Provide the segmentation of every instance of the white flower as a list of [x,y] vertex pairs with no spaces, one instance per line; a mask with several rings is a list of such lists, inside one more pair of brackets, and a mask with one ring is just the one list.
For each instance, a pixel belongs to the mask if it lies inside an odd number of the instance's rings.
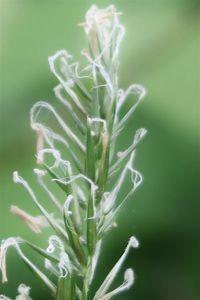
[[[117,52],[118,53],[119,44],[124,34],[124,27],[120,25],[118,17],[119,13],[116,9],[114,5],[111,5],[104,9],[100,9],[93,4],[86,14],[85,19],[85,23],[80,25],[83,25],[89,41],[91,48],[94,52],[99,52],[100,55],[104,54],[107,60],[109,56],[107,52],[108,48],[112,45]],[[115,52],[113,50],[113,55]]]
[[16,300],[31,300],[30,296],[29,298],[30,287],[29,287],[24,284],[20,284],[18,288],[18,292],[19,294],[16,298]]

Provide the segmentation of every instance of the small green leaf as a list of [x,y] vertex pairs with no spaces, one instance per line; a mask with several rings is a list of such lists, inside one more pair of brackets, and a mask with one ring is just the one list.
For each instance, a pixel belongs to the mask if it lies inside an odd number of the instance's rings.
[[59,177],[50,169],[48,165],[43,162],[42,165],[47,171],[52,178],[53,179],[58,179],[55,181],[60,188],[66,193],[67,192],[67,188],[66,184],[63,183],[59,181]]
[[144,137],[146,135],[147,131],[147,130],[143,128],[138,128],[134,136],[133,142],[132,143],[124,152],[123,156],[120,157],[110,168],[109,172],[109,176],[111,176],[117,172],[127,161],[129,158],[130,154],[134,151],[136,147]]
[[66,233],[63,227],[56,221],[54,219],[46,210],[40,203],[37,198],[35,194],[27,182],[20,176],[19,175],[17,171],[16,170],[13,174],[13,179],[15,183],[17,183],[22,184],[23,188],[24,186],[25,188],[31,197],[33,201],[37,207],[46,219],[51,227],[53,228],[57,235],[59,235],[66,243],[68,240],[68,238]]
[[26,240],[23,240],[23,241],[26,245],[30,247],[35,251],[45,258],[46,258],[52,261],[52,262],[59,263],[59,259],[55,256],[49,253],[45,250],[38,246]]
[[67,274],[67,275],[60,277],[59,277],[57,285],[56,298],[56,300],[71,300],[75,298],[72,298],[71,289],[71,278],[70,274]]
[[74,300],[76,300],[76,280],[77,276],[75,272],[71,272],[73,273],[70,275],[70,281],[71,279],[70,286],[70,293],[71,295],[70,294],[71,298],[69,299]]
[[41,281],[55,294],[56,291],[55,286],[43,272],[39,270],[37,266],[32,263],[24,254],[21,250],[19,246],[17,246],[16,249],[23,261],[35,276]]
[[68,240],[68,238],[65,231],[64,230],[53,218],[45,209],[37,200],[38,199],[34,199],[34,201],[36,205],[44,216],[50,225],[54,230],[58,236],[59,236],[66,241]]
[[75,228],[72,220],[68,211],[70,202],[72,199],[71,195],[70,195],[67,200],[68,202],[68,208],[65,204],[63,213],[65,226],[69,241],[76,256],[79,262],[82,266],[85,266],[86,264],[86,259],[83,247],[81,243],[80,238],[75,230]]
[[[75,182],[72,180],[71,182],[67,184],[67,187],[68,195],[72,194],[74,198],[74,199],[71,206],[72,214],[72,218],[75,230],[79,236],[80,235],[82,234],[82,227],[80,213],[80,209],[78,199],[77,190]],[[68,179],[69,182],[72,178],[72,173],[71,168],[67,168],[66,171],[66,176]]]
[[95,181],[95,173],[96,165],[95,161],[94,144],[92,135],[92,131],[90,119],[88,117],[87,122],[87,139],[86,146],[87,144],[86,151],[86,176],[88,176],[91,180]]
[[68,276],[64,277],[61,277],[58,279],[56,295],[56,300],[68,300],[70,299],[68,293],[69,289],[68,280]]
[[85,99],[89,100],[90,104],[92,102],[92,98],[90,94],[87,90],[83,84],[78,78],[73,75],[73,79],[75,83],[75,85],[84,98],[87,98]]
[[96,246],[97,237],[96,226],[95,212],[94,205],[94,196],[92,192],[92,190],[89,195],[87,211],[87,243],[89,254],[92,256],[94,253]]
[[87,290],[85,285],[84,283],[82,292],[81,296],[81,300],[87,300]]
[[97,182],[98,188],[96,195],[96,202],[99,203],[104,192],[108,176],[109,166],[110,148],[110,142],[109,138],[108,133],[104,131],[101,136],[102,144],[102,156],[99,162],[99,174]]

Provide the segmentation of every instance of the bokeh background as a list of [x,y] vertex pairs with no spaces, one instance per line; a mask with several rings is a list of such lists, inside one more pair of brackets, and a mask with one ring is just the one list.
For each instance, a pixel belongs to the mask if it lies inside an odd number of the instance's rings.
[[[200,2],[192,0],[98,0],[94,1],[84,0],[52,0],[47,1],[33,0],[0,0],[0,239],[20,235],[45,245],[48,232],[36,237],[16,218],[9,213],[10,204],[22,206],[30,212],[37,212],[24,190],[12,183],[12,171],[16,169],[29,180],[33,179],[32,170],[35,166],[35,137],[29,126],[29,110],[36,100],[47,99],[54,102],[53,87],[57,84],[49,70],[47,57],[59,49],[66,48],[78,59],[82,60],[79,52],[86,44],[82,29],[76,25],[83,21],[85,12],[93,2],[101,7],[114,3],[122,13],[121,19],[127,30],[121,50],[120,84],[124,89],[133,82],[143,84],[148,92],[146,99],[139,107],[127,130],[121,139],[121,147],[132,139],[133,131],[138,127],[147,127],[149,134],[138,148],[136,167],[144,174],[144,184],[130,200],[118,219],[118,227],[105,239],[104,248],[94,286],[98,286],[124,249],[130,236],[134,234],[138,237],[141,243],[140,249],[130,254],[125,266],[133,267],[136,274],[136,282],[134,288],[116,299],[183,300],[200,300],[200,203],[198,195],[199,183],[199,167],[200,161],[198,140],[199,136],[199,101],[200,55]],[[0,292],[12,297],[16,295],[18,283],[23,282],[33,287],[31,295],[35,300],[52,299],[45,289],[26,268],[13,250],[9,250],[8,261],[8,274],[10,281],[4,285],[0,284]],[[30,254],[37,265],[41,265],[40,259]]]

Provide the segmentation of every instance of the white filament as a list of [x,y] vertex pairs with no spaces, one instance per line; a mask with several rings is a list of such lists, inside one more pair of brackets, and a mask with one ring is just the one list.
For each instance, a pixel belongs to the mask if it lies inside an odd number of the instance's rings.
[[59,124],[66,133],[68,135],[69,139],[76,143],[84,153],[85,149],[85,147],[79,139],[67,125],[63,120],[52,106],[48,103],[43,101],[38,101],[40,102],[35,103],[32,108],[31,111],[31,124],[33,124],[37,123],[37,112],[38,108],[40,111],[42,108],[47,110],[51,112],[54,116],[58,122]]
[[104,131],[107,132],[107,124],[105,120],[100,118],[89,118],[88,116],[88,121],[91,123],[102,123],[103,125]]
[[117,156],[120,158],[111,166],[109,175],[111,176],[116,172],[117,172],[120,165],[122,161],[122,160],[126,159],[131,152],[133,152],[139,142],[140,142],[147,132],[148,131],[144,128],[141,128],[137,130],[134,136],[133,142],[132,143],[126,150],[122,152],[122,151],[117,153]]
[[[48,128],[44,125],[40,123],[39,123],[41,128],[43,132],[44,138],[49,147],[55,151],[55,155],[56,153],[55,158],[61,155],[59,153],[57,156],[56,152],[58,152],[59,151],[55,148],[54,141],[57,141],[63,144],[69,151],[74,160],[78,166],[80,168],[81,168],[81,164],[80,160],[77,156],[75,152],[71,149],[71,147],[67,141],[60,135],[54,132],[50,129]],[[38,157],[39,153],[44,149],[41,149],[37,154],[37,160],[41,162],[43,162],[43,157]],[[61,157],[57,160],[61,161]],[[43,152],[42,151],[40,155],[42,155]],[[46,151],[45,149],[44,154]],[[34,127],[34,124],[33,125]]]
[[49,189],[45,183],[44,182],[43,178],[47,173],[47,172],[42,170],[36,169],[34,169],[34,171],[38,178],[38,182],[42,187],[48,195],[49,197],[55,205],[61,212],[62,210],[62,206],[58,200],[54,195]]
[[49,259],[45,258],[44,260],[44,264],[45,268],[51,272],[53,274],[57,276],[55,277],[59,277],[60,275],[58,268],[55,267]]
[[80,121],[80,119],[75,112],[73,108],[67,99],[62,95],[61,91],[63,88],[64,87],[61,84],[57,85],[54,89],[55,96],[56,96],[58,100],[60,100],[61,103],[64,104],[65,108],[66,106],[67,108],[72,116],[72,117],[78,126],[80,126],[81,130],[84,132],[86,129],[85,125]]
[[106,199],[105,197],[104,209],[104,213],[107,214],[113,206],[116,200],[117,196],[119,192],[120,191],[125,179],[127,173],[128,167],[128,163],[127,163],[120,174],[120,175],[116,184],[112,192],[111,191]]
[[66,185],[71,183],[79,179],[83,179],[88,182],[91,186],[93,194],[94,194],[97,188],[98,188],[94,182],[88,177],[85,175],[80,173],[80,174],[73,176],[72,175],[70,180],[60,179],[53,179],[53,181],[61,182],[62,183],[66,184]]
[[[74,102],[85,115],[86,113],[85,109],[83,106],[80,101],[78,97],[75,93],[71,88],[67,82],[63,79],[57,71],[55,65],[55,61],[60,58],[62,63],[65,62],[63,63],[67,64],[68,59],[72,56],[68,54],[66,50],[59,50],[61,51],[57,51],[54,55],[49,57],[49,62],[50,68],[53,73],[59,81],[63,86]],[[64,58],[64,61],[63,60]]]
[[64,245],[60,238],[58,236],[54,235],[53,235],[49,237],[48,242],[49,244],[47,248],[47,252],[49,253],[53,253],[56,249],[57,247],[60,251],[64,251]]
[[138,98],[136,102],[129,110],[126,114],[119,122],[116,126],[114,131],[113,136],[114,137],[118,136],[119,132],[120,132],[124,125],[128,120],[131,116],[135,110],[146,94],[146,92],[143,86],[136,84],[132,84],[123,94],[122,92],[121,98],[118,103],[119,103],[117,107],[117,114],[125,101],[127,99],[128,95],[133,94],[133,93],[138,95]]
[[70,216],[72,213],[69,208],[69,207],[71,203],[74,198],[73,195],[69,194],[71,195],[68,195],[63,207],[63,210],[66,216]]
[[19,246],[20,239],[18,238],[9,238],[3,242],[1,246],[1,252],[0,250],[1,256],[0,254],[1,261],[0,259],[2,273],[3,275],[3,282],[7,281],[6,268],[6,254],[9,247],[13,246],[17,251],[20,256],[26,263],[42,280],[55,294],[55,287],[52,283],[46,276],[46,275],[39,270],[24,254]]
[[60,260],[58,265],[60,273],[61,276],[65,276],[66,274],[71,273],[72,269],[71,270],[71,265],[69,257],[66,252],[64,252],[64,251],[60,253]]
[[40,210],[47,220],[51,226],[52,226],[58,230],[63,236],[67,238],[66,233],[64,230],[52,217],[44,208],[39,202],[37,199],[35,194],[27,182],[20,176],[19,176],[17,171],[16,170],[13,174],[13,180],[15,183],[19,183],[23,185],[28,192],[32,199],[36,205]]
[[132,269],[127,269],[124,274],[124,281],[120,286],[109,293],[105,294],[101,299],[102,300],[107,300],[111,299],[115,296],[127,290],[133,285],[134,281],[134,273]]
[[55,159],[54,164],[50,167],[53,168],[58,167],[61,161],[61,156],[59,151],[54,149],[50,149],[46,148],[47,149],[43,149],[37,154],[37,158],[42,161],[44,161],[44,155],[47,154],[52,154]]
[[115,265],[109,273],[104,281],[98,290],[95,295],[94,300],[97,300],[101,299],[102,295],[103,297],[107,291],[121,268],[131,248],[136,248],[139,246],[139,242],[138,241],[135,237],[131,237],[125,250],[123,254]]
[[56,269],[53,265],[50,260],[46,259],[45,262],[45,267],[50,270],[59,277],[60,276],[64,276],[69,272],[71,272],[71,264],[68,256],[66,252],[65,251],[65,247],[61,239],[57,236],[53,235],[54,236],[50,236],[49,240],[49,244],[46,250],[47,250],[47,252],[52,254],[53,253],[58,249],[59,253],[59,262]]

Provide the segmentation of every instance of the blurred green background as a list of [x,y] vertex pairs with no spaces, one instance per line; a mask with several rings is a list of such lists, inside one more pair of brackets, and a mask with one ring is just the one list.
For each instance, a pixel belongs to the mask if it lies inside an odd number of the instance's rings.
[[[200,300],[200,203],[198,195],[200,158],[199,153],[199,104],[200,94],[198,85],[200,76],[200,2],[192,0],[108,0],[96,0],[95,4],[101,7],[114,3],[123,14],[120,19],[127,29],[121,51],[120,85],[125,88],[133,82],[143,84],[148,91],[148,95],[129,124],[129,128],[121,138],[121,147],[132,139],[133,131],[138,127],[148,128],[148,135],[138,148],[136,167],[144,174],[144,184],[130,201],[118,220],[119,227],[104,241],[104,250],[96,276],[95,286],[98,286],[124,249],[130,235],[136,235],[141,243],[140,249],[130,254],[125,267],[130,266],[134,268],[136,275],[136,282],[134,288],[116,299],[183,300]],[[29,110],[36,100],[48,99],[54,101],[53,90],[56,82],[49,70],[47,57],[59,49],[66,48],[78,59],[82,59],[79,52],[86,44],[82,29],[76,25],[84,20],[85,12],[95,1],[83,0],[52,0],[47,1],[35,0],[0,0],[0,239],[20,235],[34,241],[38,240],[45,245],[48,232],[44,235],[35,236],[16,218],[9,213],[10,204],[16,204],[33,213],[37,212],[24,190],[12,183],[12,172],[17,169],[26,179],[33,180],[32,170],[35,166],[35,137],[29,126]],[[8,262],[8,274],[10,281],[4,285],[0,284],[0,292],[14,298],[18,284],[23,282],[32,287],[32,297],[36,300],[51,298],[19,259],[14,250],[9,250]],[[39,258],[33,255],[35,263],[41,265]]]

